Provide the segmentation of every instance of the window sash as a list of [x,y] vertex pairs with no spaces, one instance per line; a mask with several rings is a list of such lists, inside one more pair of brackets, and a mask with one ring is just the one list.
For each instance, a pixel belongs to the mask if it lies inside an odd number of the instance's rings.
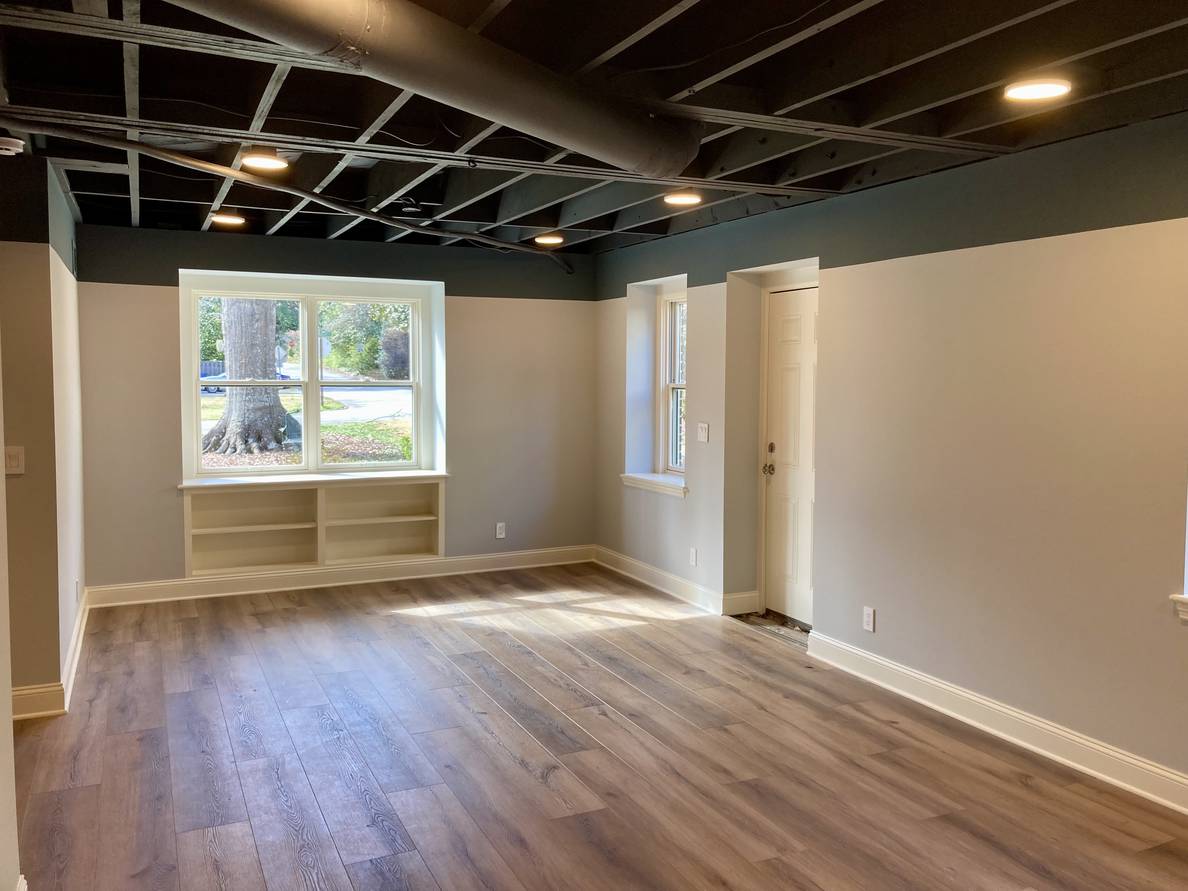
[[687,340],[687,299],[682,295],[670,295],[660,297],[658,315],[657,371],[656,452],[656,472],[682,474],[686,471],[684,449],[686,441],[681,429],[681,406],[687,407],[686,394]]
[[[190,372],[194,386],[193,435],[188,447],[197,452],[193,467],[197,476],[217,476],[372,470],[403,470],[419,468],[422,454],[421,406],[420,331],[422,305],[420,299],[369,297],[356,298],[264,293],[247,294],[195,289],[191,295],[191,330],[194,358]],[[200,374],[201,334],[199,307],[201,299],[210,297],[293,301],[298,304],[301,345],[300,376],[289,379],[233,380],[202,378]],[[270,387],[301,390],[302,414],[301,463],[204,469],[202,457],[202,392],[204,387]],[[323,303],[401,304],[409,306],[409,377],[402,380],[375,380],[323,379],[318,307]],[[322,458],[321,408],[323,388],[368,388],[409,389],[413,395],[410,420],[411,458],[407,461],[383,462],[324,462]]]

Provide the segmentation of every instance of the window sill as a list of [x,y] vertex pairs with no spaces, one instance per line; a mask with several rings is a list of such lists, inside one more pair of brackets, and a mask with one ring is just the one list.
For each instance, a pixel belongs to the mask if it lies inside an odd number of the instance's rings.
[[620,478],[625,486],[637,488],[679,498],[685,498],[689,492],[682,475],[668,473],[664,474],[652,473],[623,473]]
[[241,476],[203,477],[183,480],[177,487],[182,490],[253,487],[262,488],[306,487],[313,485],[406,481],[424,482],[445,480],[449,474],[436,471],[414,470],[390,470],[386,471],[351,471],[312,473],[245,474]]
[[1178,613],[1181,622],[1188,625],[1188,596],[1178,595],[1172,595],[1170,598],[1174,605]]

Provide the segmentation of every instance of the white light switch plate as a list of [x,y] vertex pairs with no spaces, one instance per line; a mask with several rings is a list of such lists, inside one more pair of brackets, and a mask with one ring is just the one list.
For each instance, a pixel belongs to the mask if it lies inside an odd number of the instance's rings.
[[709,424],[700,421],[697,425],[697,441],[705,443],[709,441]]
[[497,522],[495,535],[496,539],[502,539],[506,538],[506,522]]
[[5,471],[6,475],[17,475],[25,473],[25,449],[21,446],[5,446]]

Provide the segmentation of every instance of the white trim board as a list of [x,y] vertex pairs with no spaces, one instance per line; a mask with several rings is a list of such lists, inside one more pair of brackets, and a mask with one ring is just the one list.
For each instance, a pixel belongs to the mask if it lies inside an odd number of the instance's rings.
[[89,610],[89,598],[84,588],[83,596],[78,604],[76,619],[69,648],[65,662],[62,668],[63,708],[69,710],[77,669],[79,664]]
[[594,562],[690,603],[715,614],[722,614],[723,595],[710,589],[649,564],[600,545],[596,545],[592,547]]
[[809,654],[827,663],[1029,750],[1182,813],[1188,813],[1188,774],[1182,773],[1060,725],[814,631],[809,637]]
[[148,582],[86,587],[86,602],[89,608],[221,596],[225,596],[350,584],[361,584],[402,579],[585,562],[594,560],[593,547],[581,546],[514,551],[471,556],[441,557],[385,563],[286,570],[219,576],[205,576]]
[[62,715],[66,713],[64,688],[61,682],[14,687],[12,691],[12,709],[14,721]]
[[750,613],[763,612],[762,599],[759,590],[724,594],[722,615],[735,616]]

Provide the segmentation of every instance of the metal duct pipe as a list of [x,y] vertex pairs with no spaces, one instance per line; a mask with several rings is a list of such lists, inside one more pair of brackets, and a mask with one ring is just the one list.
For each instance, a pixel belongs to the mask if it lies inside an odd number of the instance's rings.
[[344,59],[369,76],[629,171],[659,178],[680,174],[698,152],[699,125],[658,117],[623,100],[596,93],[406,0],[169,0],[176,5],[288,47],[319,56]]

